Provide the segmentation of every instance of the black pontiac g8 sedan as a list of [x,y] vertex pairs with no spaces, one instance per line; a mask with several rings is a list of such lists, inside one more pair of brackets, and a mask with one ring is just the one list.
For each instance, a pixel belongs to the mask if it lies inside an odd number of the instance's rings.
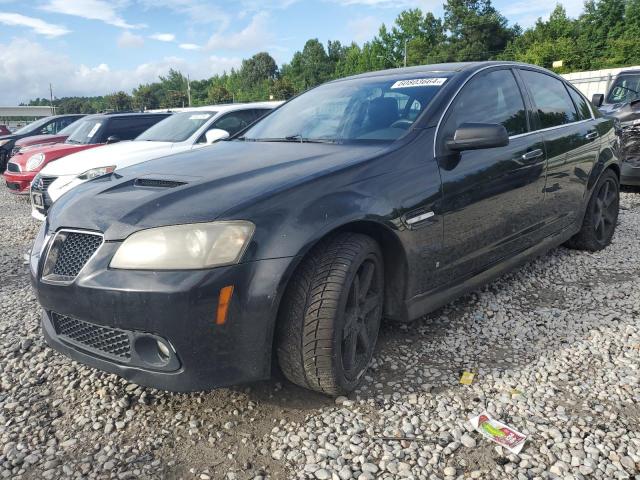
[[173,391],[204,389],[267,378],[274,358],[291,382],[334,396],[356,388],[373,354],[381,318],[399,321],[415,319],[531,258],[561,244],[596,252],[610,243],[617,222],[619,195],[619,147],[612,120],[605,119],[570,85],[545,69],[516,63],[467,63],[415,67],[370,73],[327,83],[294,98],[230,140],[211,147],[148,162],[95,179],[72,190],[54,204],[31,252],[31,275],[42,309],[42,327],[48,344],[72,358],[140,384]]

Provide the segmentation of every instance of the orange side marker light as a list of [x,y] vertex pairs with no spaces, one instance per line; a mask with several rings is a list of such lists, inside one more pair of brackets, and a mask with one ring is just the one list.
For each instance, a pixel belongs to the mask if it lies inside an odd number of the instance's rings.
[[216,325],[225,325],[228,309],[234,289],[233,285],[223,287],[220,291],[219,298],[217,309]]

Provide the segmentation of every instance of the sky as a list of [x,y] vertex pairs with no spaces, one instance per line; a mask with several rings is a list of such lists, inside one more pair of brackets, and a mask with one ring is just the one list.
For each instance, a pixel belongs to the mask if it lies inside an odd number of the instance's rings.
[[[0,0],[0,106],[10,106],[38,97],[48,97],[50,82],[56,97],[76,95],[100,95],[120,90],[129,91],[141,83],[152,82],[173,67],[195,79],[203,79],[239,66],[242,60],[260,51],[267,51],[281,64],[289,61],[296,50],[301,50],[307,39],[354,41],[360,44],[372,38],[382,23],[390,25],[403,9],[418,7],[442,16],[442,0],[110,0]],[[510,21],[525,27],[532,25],[538,17],[547,17],[557,3],[563,4],[570,16],[578,16],[584,0],[550,0],[527,1],[494,0],[494,4]]]

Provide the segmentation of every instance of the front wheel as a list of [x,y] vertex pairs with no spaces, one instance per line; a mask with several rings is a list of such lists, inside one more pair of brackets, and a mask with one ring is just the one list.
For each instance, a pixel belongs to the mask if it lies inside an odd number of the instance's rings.
[[602,250],[610,244],[616,228],[619,210],[619,179],[612,170],[608,169],[601,176],[594,189],[586,210],[581,230],[565,244],[569,247],[580,250],[595,251]]
[[368,366],[374,351],[382,315],[384,292],[384,283],[382,253],[377,243],[370,237],[355,233],[341,233],[320,242],[304,259],[294,275],[284,296],[277,327],[277,350],[280,367],[289,380],[303,387],[330,395],[346,394],[356,388]]

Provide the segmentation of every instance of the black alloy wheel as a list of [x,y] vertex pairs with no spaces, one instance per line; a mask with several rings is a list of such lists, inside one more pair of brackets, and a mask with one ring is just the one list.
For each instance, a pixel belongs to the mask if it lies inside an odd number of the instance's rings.
[[361,265],[353,279],[348,294],[342,330],[341,355],[342,365],[346,377],[356,381],[365,369],[373,353],[373,347],[376,343],[380,322],[380,309],[382,308],[383,294],[380,283],[380,278],[377,274],[377,264],[374,258],[367,258]]
[[333,235],[319,242],[303,260],[290,281],[281,304],[276,335],[278,360],[282,371],[289,380],[305,388],[331,395],[345,395],[357,387],[373,356],[383,311],[384,293],[383,257],[379,246],[372,238],[362,234],[345,232]]

